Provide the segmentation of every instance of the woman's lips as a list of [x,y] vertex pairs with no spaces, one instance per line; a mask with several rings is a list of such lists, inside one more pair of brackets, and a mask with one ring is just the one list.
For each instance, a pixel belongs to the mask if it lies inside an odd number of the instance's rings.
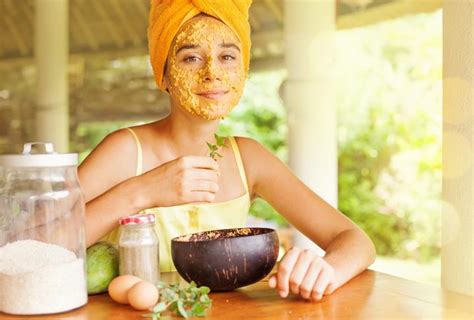
[[217,100],[221,98],[229,92],[225,90],[208,90],[210,91],[206,91],[198,93],[196,94],[207,99],[213,100]]

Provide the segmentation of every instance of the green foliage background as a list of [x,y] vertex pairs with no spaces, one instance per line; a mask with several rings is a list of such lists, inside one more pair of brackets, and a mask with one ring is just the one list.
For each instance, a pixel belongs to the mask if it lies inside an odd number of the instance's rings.
[[338,82],[339,165],[339,209],[360,225],[370,236],[376,244],[378,254],[424,261],[440,255],[441,185],[442,171],[441,158],[442,109],[442,15],[439,11],[433,14],[419,15],[388,22],[368,28],[341,33],[338,37],[339,57],[336,78],[345,80]]

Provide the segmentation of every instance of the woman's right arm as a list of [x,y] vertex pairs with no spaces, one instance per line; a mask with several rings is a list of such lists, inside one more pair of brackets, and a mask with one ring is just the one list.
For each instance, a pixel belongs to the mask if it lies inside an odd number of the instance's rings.
[[137,157],[136,146],[132,136],[125,130],[121,130],[108,135],[82,163],[78,171],[80,184],[85,197],[86,205],[86,245],[90,246],[116,227],[119,218],[148,208],[161,206],[163,207],[196,202],[212,202],[219,188],[218,183],[219,169],[217,163],[209,157],[185,156],[167,162],[139,176],[135,176]]
[[119,218],[126,215],[138,212],[134,201],[136,192],[138,192],[135,179],[132,179],[135,174],[134,170],[137,159],[137,153],[135,143],[131,134],[124,130],[119,130],[107,136],[91,153],[83,162],[79,167],[78,171],[79,181],[85,198],[86,206],[86,245],[90,246],[116,227]]

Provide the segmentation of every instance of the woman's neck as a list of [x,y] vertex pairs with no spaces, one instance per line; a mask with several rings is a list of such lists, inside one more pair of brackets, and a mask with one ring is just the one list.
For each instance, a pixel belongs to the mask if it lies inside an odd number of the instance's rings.
[[175,152],[184,155],[198,155],[203,156],[209,154],[208,148],[206,142],[213,144],[217,143],[214,136],[218,128],[220,120],[206,120],[198,116],[191,114],[187,111],[178,107],[172,108],[170,114],[163,122],[164,130],[169,138]]

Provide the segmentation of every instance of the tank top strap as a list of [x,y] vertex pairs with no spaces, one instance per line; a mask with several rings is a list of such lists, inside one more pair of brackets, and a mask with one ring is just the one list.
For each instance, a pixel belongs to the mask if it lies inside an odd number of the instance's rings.
[[136,143],[137,151],[137,157],[136,172],[136,176],[140,175],[142,174],[143,156],[142,147],[139,139],[134,130],[130,128],[126,128],[132,135],[134,138]]
[[229,139],[237,164],[242,182],[247,193],[249,192],[245,171],[243,163],[241,156],[235,137],[229,137]]

